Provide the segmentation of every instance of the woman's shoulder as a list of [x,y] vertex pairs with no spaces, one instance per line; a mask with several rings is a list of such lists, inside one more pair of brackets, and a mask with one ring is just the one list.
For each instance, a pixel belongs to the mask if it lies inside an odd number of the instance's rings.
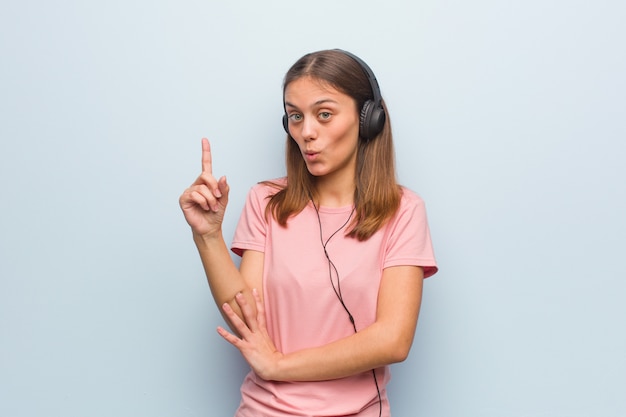
[[250,192],[255,194],[262,198],[268,197],[285,188],[287,181],[286,177],[278,178],[267,180],[262,181],[252,186]]
[[401,195],[400,203],[396,211],[389,221],[388,227],[394,230],[404,231],[408,230],[407,225],[417,222],[421,223],[426,221],[426,209],[424,201],[418,193],[401,185],[400,189]]
[[407,206],[424,205],[424,201],[420,195],[416,192],[404,186],[400,186],[401,194],[401,201],[400,206]]

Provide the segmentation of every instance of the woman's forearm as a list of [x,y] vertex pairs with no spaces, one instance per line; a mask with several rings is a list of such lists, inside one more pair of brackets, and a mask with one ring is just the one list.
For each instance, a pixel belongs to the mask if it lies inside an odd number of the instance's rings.
[[207,236],[194,235],[194,241],[198,250],[212,295],[217,306],[232,330],[233,327],[231,321],[224,315],[222,307],[224,303],[228,303],[239,317],[243,317],[242,313],[239,306],[235,301],[235,297],[238,293],[242,293],[254,306],[253,300],[248,283],[241,272],[233,262],[221,232],[219,235]]
[[284,355],[278,363],[274,372],[268,379],[284,381],[313,381],[335,379],[345,377],[394,363],[403,361],[407,356],[411,345],[413,333],[402,340],[393,336],[393,331],[385,330],[381,324],[376,323],[355,334],[323,346],[307,349]]
[[207,237],[194,234],[194,242],[198,250],[207,279],[214,298],[218,306],[233,299],[237,293],[246,290],[246,285],[243,277],[235,265],[231,258],[224,240],[222,234]]

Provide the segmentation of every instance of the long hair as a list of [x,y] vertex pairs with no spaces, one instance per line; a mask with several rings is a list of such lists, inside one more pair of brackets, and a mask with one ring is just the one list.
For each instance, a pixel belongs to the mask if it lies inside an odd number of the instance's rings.
[[[354,195],[355,215],[347,234],[360,240],[366,240],[384,225],[387,220],[394,215],[400,205],[401,191],[396,179],[395,159],[389,115],[384,101],[382,104],[387,116],[383,129],[376,137],[366,141],[359,137],[356,166],[355,179],[356,186]],[[283,84],[283,94],[288,85],[299,78],[307,76],[327,84],[354,99],[359,110],[366,101],[373,99],[372,89],[363,69],[354,59],[338,50],[327,50],[308,54],[299,59],[287,72]],[[271,196],[267,208],[266,215],[271,214],[281,226],[286,227],[289,217],[301,212],[315,193],[315,177],[309,173],[298,146],[288,134],[286,146],[286,160],[287,182],[283,187],[271,182],[265,182],[279,188],[278,192]]]

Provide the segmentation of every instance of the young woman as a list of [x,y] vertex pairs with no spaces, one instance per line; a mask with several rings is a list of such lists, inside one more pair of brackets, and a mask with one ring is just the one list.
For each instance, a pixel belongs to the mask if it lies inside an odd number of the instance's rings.
[[284,126],[287,132],[286,177],[257,184],[251,189],[232,242],[232,250],[242,258],[238,269],[231,260],[221,229],[229,192],[226,177],[214,178],[209,141],[202,140],[202,173],[180,198],[180,205],[192,230],[214,298],[232,332],[219,326],[218,333],[239,350],[251,367],[241,387],[242,399],[236,416],[390,416],[390,410],[386,390],[390,364],[405,360],[412,344],[421,301],[423,279],[437,272],[423,201],[416,194],[397,184],[390,121],[375,78],[368,66],[357,57],[343,50],[326,50],[305,55],[290,68],[284,80]]

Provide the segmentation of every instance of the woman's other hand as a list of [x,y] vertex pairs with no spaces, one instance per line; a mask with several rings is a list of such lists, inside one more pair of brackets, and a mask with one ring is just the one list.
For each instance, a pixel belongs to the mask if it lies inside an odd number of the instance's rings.
[[279,362],[284,357],[276,348],[267,330],[265,319],[265,312],[263,302],[257,290],[253,288],[252,293],[254,298],[256,309],[251,306],[242,294],[238,294],[235,299],[243,315],[243,319],[235,313],[229,304],[225,303],[222,307],[224,313],[240,336],[239,338],[222,327],[218,327],[217,331],[223,338],[238,349],[249,364],[253,371],[261,378],[268,380],[280,380]]

